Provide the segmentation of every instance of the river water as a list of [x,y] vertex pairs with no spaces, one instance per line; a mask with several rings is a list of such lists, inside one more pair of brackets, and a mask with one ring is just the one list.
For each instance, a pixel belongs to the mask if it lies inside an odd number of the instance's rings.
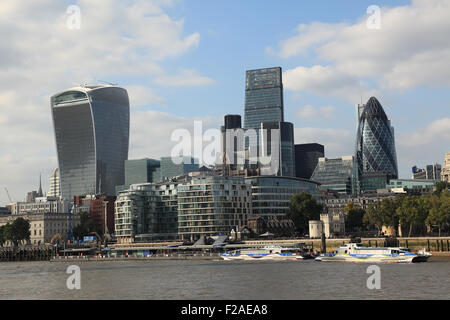
[[[306,261],[284,261],[280,262],[266,261],[188,261],[97,261],[51,262],[22,262],[0,263],[0,299],[162,299],[166,300],[179,299],[247,300],[326,299],[450,299],[450,259],[434,257],[429,262],[409,264],[380,264],[381,289],[367,289],[367,279],[372,275],[366,272],[370,264]],[[80,267],[80,279],[81,289],[68,290],[66,283],[68,276],[67,267],[73,263]]]

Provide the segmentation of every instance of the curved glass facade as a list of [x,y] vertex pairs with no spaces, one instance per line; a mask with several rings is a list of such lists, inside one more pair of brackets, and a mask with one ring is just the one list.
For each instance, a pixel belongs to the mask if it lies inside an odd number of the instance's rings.
[[115,195],[115,186],[124,184],[124,162],[128,157],[129,135],[129,101],[127,91],[121,88],[106,86],[96,86],[94,87],[82,87],[78,89],[72,89],[56,95],[51,98],[51,104],[60,172],[61,188],[61,194],[64,199],[71,199],[77,195],[104,193],[108,195]]
[[394,134],[394,130],[384,111],[382,106],[376,98],[372,96],[365,106],[361,106],[359,112],[359,117],[356,144],[357,175],[361,178],[366,174],[379,173],[384,173],[390,178],[398,178],[398,173],[397,158],[396,154]]

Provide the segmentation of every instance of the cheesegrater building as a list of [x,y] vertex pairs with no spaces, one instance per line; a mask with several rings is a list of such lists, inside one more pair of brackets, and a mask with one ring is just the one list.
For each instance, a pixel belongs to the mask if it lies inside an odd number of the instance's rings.
[[124,184],[124,161],[128,159],[129,135],[129,121],[130,113],[128,93],[125,89],[110,85],[87,85],[66,90],[51,97],[51,107],[59,166],[61,197],[69,200],[78,195],[105,193],[107,195],[115,195],[115,186]]

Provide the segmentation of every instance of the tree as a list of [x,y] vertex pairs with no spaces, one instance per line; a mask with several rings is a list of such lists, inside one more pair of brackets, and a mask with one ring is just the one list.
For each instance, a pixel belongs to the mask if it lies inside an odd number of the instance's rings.
[[426,219],[426,223],[429,225],[437,225],[439,229],[439,236],[441,236],[442,227],[450,222],[450,192],[447,190],[440,192],[440,196],[434,194],[428,198],[429,207],[430,207],[428,216]]
[[4,226],[4,228],[3,232],[5,240],[9,240],[15,244],[13,245],[18,245],[20,241],[24,240],[29,241],[30,239],[30,225],[28,221],[20,217],[16,219],[15,219],[12,224],[9,223]]
[[383,225],[383,216],[382,212],[381,203],[377,202],[368,206],[366,212],[363,217],[363,222],[367,225],[371,225],[376,227],[378,231],[378,235],[380,233]]
[[414,225],[424,225],[427,217],[428,212],[426,203],[423,197],[413,196],[409,196],[402,199],[400,206],[396,210],[399,220],[402,225],[404,224],[409,225],[409,230],[408,237],[411,237],[412,229]]
[[363,225],[363,219],[365,212],[364,210],[356,206],[353,202],[349,202],[346,206],[344,210],[346,217],[345,221],[346,223],[346,230],[349,231],[353,231],[358,229],[362,229]]
[[0,246],[4,246],[3,245],[6,241],[6,239],[4,235],[5,226],[0,226]]
[[85,212],[81,212],[80,215],[80,224],[73,228],[72,230],[73,236],[77,239],[81,239],[85,236],[89,235],[92,232],[96,232],[100,234],[98,226],[96,226],[93,220],[89,217],[89,213]]
[[322,205],[318,204],[311,194],[305,193],[301,193],[299,194],[295,194],[291,199],[289,205],[289,209],[287,214],[287,218],[291,219],[294,223],[296,227],[299,232],[304,233],[309,229],[309,220],[320,220],[320,214],[322,211]]
[[439,195],[441,194],[443,190],[450,190],[450,183],[446,181],[440,181],[435,183],[435,187],[436,189],[434,193],[435,195]]

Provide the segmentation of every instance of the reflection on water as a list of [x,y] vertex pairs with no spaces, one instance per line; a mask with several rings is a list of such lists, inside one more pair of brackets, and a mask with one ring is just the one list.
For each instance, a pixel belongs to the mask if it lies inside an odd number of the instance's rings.
[[307,261],[279,262],[264,261],[250,262],[226,261],[157,261],[73,262],[81,267],[81,290],[68,290],[65,282],[69,276],[65,271],[71,263],[30,262],[0,263],[0,299],[197,299],[355,299],[450,299],[450,259],[434,259],[430,262],[413,264],[381,264],[381,290],[369,290],[366,286],[367,278],[371,275],[366,273],[368,264],[361,264]]

